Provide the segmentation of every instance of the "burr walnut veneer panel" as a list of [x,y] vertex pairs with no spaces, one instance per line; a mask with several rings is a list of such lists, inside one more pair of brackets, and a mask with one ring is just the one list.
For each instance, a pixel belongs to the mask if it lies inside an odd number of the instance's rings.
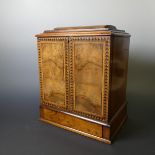
[[102,83],[103,55],[103,42],[88,42],[84,41],[86,42],[75,42],[73,43],[74,55],[74,66],[75,90],[75,109],[80,111],[92,113],[101,115],[102,111]]
[[42,82],[42,86],[43,100],[52,104],[54,104],[58,106],[65,106],[66,97],[66,93],[65,74],[65,43],[64,41],[60,41],[54,42],[50,41],[48,42],[42,42],[41,45],[41,51],[41,64],[42,76],[41,74]]

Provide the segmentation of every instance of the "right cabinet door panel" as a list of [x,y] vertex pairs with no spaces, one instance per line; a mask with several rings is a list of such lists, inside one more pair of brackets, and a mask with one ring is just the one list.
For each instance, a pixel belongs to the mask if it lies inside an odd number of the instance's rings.
[[70,65],[71,73],[71,89],[73,96],[71,96],[73,104],[73,109],[74,111],[79,113],[80,114],[84,114],[90,117],[95,118],[92,116],[97,116],[95,117],[99,119],[103,119],[104,114],[106,106],[104,106],[104,81],[105,51],[105,45],[104,38],[100,37],[96,38],[97,37],[72,37],[70,42],[71,58],[71,67]]

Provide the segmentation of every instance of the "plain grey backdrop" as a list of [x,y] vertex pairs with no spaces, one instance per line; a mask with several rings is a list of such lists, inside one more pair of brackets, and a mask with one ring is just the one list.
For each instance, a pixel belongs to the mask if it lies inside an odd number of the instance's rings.
[[[91,155],[96,154],[146,154],[150,155],[155,154],[155,42],[154,38],[155,32],[155,1],[153,0],[66,0],[0,0],[0,155],[19,154],[25,155],[72,154],[87,154]],[[101,25],[108,24],[115,25],[117,28],[125,30],[131,34],[129,62],[127,97],[128,101],[128,111],[129,119],[115,141],[111,146],[80,136],[38,121],[39,117],[39,91],[38,68],[38,60],[35,34],[42,32],[46,29],[50,29],[59,26]]]

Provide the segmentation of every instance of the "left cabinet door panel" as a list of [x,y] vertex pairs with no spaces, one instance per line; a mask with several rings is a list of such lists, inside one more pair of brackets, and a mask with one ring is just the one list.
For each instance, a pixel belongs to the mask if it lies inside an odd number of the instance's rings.
[[41,98],[42,104],[44,104],[50,106],[54,108],[66,108],[68,97],[68,63],[67,65],[68,59],[68,51],[67,53],[68,43],[67,38],[53,38],[49,39],[41,40],[38,41],[39,51],[39,60],[40,78]]

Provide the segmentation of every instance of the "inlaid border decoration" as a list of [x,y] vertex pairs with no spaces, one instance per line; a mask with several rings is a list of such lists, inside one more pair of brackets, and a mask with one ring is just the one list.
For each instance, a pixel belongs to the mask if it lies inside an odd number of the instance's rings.
[[[110,55],[110,36],[91,36],[87,37],[83,36],[85,37],[70,37],[69,40],[69,54],[70,52],[69,58],[70,81],[70,96],[69,107],[71,107],[70,111],[73,113],[89,118],[101,121],[103,121],[107,122],[108,120],[108,109],[109,91],[109,81]],[[84,41],[103,42],[103,63],[102,80],[102,115],[98,115],[87,112],[85,112],[79,111],[74,109],[75,103],[75,86],[76,88],[74,81],[74,51],[73,47],[74,41],[80,41],[80,42]]]
[[[39,70],[40,86],[40,96],[41,104],[46,105],[55,109],[61,110],[65,110],[67,105],[68,105],[69,99],[69,76],[68,59],[68,37],[52,37],[50,38],[38,38],[37,42],[38,48],[38,56]],[[65,49],[64,66],[65,82],[65,89],[66,87],[65,96],[65,105],[61,105],[59,106],[54,103],[47,101],[44,99],[43,88],[43,79],[42,64],[41,47],[44,44],[48,43],[52,43],[53,42],[63,42],[65,45]]]

